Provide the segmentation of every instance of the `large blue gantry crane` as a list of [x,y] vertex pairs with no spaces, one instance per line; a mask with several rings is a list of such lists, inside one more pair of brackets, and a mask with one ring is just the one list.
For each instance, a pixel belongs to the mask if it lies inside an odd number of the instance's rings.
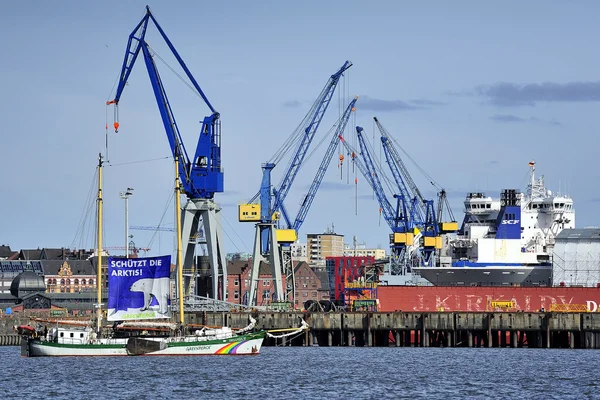
[[[220,115],[211,104],[175,48],[147,6],[145,15],[129,36],[128,42],[115,96],[113,100],[106,103],[115,105],[115,130],[119,129],[118,116],[118,105],[140,51],[142,53],[173,157],[178,161],[181,184],[188,200],[183,209],[182,224],[182,243],[186,244],[183,249],[184,270],[190,272],[194,259],[196,241],[190,239],[196,234],[201,219],[203,224],[207,248],[210,259],[212,275],[212,298],[219,299],[219,276],[222,277],[220,296],[223,301],[226,297],[227,275],[225,253],[223,245],[221,217],[221,207],[214,202],[214,195],[223,191],[224,178],[221,163],[221,132]],[[210,110],[211,114],[203,119],[194,156],[190,157],[185,147],[151,50],[145,38],[150,20],[154,24],[193,86]]]
[[[247,304],[256,305],[256,292],[259,276],[260,261],[268,261],[271,266],[275,289],[275,298],[279,301],[289,301],[293,298],[294,286],[293,269],[289,245],[297,240],[297,230],[302,224],[310,207],[333,154],[333,150],[328,149],[309,191],[304,200],[296,219],[292,221],[285,208],[284,202],[297,175],[304,162],[316,132],[330,103],[339,81],[346,70],[353,65],[347,60],[340,69],[332,75],[304,119],[282,148],[286,151],[293,147],[293,142],[298,142],[293,155],[284,173],[281,183],[274,189],[271,184],[271,172],[282,158],[284,151],[275,156],[275,160],[263,164],[263,174],[260,192],[248,203],[239,205],[239,221],[256,223],[256,230],[252,262],[250,290]],[[354,107],[355,98],[338,122],[336,132],[342,132]],[[287,229],[276,229],[281,215]],[[286,287],[284,292],[282,277],[282,272],[286,278]],[[258,196],[261,204],[253,204]],[[285,249],[279,248],[281,244]]]

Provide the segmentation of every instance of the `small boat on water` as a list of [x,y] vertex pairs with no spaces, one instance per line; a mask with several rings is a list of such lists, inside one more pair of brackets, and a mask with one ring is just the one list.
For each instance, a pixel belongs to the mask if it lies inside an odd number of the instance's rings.
[[[256,332],[240,331],[236,332],[227,327],[212,329],[200,330],[191,335],[155,336],[144,334],[127,337],[114,337],[98,338],[95,331],[91,328],[84,328],[76,327],[70,328],[61,326],[49,330],[46,336],[35,336],[23,337],[21,345],[21,355],[27,357],[62,356],[143,356],[184,355],[252,355],[259,354],[263,341],[267,334],[264,330]],[[254,319],[249,327],[254,325]]]
[[[221,355],[255,355],[260,353],[261,347],[266,336],[281,337],[300,333],[308,327],[304,320],[299,328],[285,329],[286,333],[276,336],[264,330],[256,330],[256,320],[250,316],[249,325],[237,331],[229,327],[191,327],[184,324],[184,301],[179,301],[179,323],[171,322],[170,301],[169,296],[171,256],[165,256],[130,259],[115,257],[108,257],[108,290],[107,321],[115,321],[111,328],[102,328],[103,321],[101,289],[98,290],[96,321],[48,321],[52,327],[36,328],[29,325],[17,327],[22,336],[21,355],[25,357],[64,356],[100,356]],[[98,167],[97,232],[96,265],[101,267],[103,254],[102,243],[102,172],[103,160],[100,154]],[[181,238],[180,220],[179,177],[177,173],[176,186],[176,207],[177,235]],[[178,281],[182,282],[181,240],[179,240],[177,261]],[[98,267],[97,282],[98,288],[102,288],[103,278],[102,269]],[[176,160],[175,170],[179,171]]]

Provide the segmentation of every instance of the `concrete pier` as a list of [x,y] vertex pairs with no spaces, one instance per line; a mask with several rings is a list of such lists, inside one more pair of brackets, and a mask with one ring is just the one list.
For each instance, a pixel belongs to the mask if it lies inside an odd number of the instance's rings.
[[[577,313],[441,312],[427,313],[389,312],[385,313],[367,312],[335,313],[278,312],[280,313],[254,313],[259,328],[268,329],[277,329],[299,326],[301,317],[310,325],[310,333],[288,338],[284,343],[268,338],[264,345],[312,346],[417,347],[493,347],[516,348],[520,347],[551,348],[582,348],[591,349],[600,348],[600,313]],[[193,317],[195,323],[203,323],[207,325],[219,325],[225,318],[232,327],[240,328],[247,325],[248,313],[231,313],[224,317],[222,313],[201,313]]]

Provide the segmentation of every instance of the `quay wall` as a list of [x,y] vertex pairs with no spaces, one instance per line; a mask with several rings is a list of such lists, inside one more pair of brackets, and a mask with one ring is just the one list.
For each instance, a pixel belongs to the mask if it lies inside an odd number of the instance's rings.
[[431,347],[520,347],[553,348],[600,348],[600,313],[550,312],[351,312],[308,313],[304,312],[247,313],[205,313],[189,315],[195,322],[212,326],[228,325],[234,328],[242,328],[248,325],[250,314],[257,320],[256,327],[268,330],[274,330],[300,326],[301,318],[310,326],[309,330],[295,337],[278,339],[267,338],[265,345],[317,346],[356,346]]

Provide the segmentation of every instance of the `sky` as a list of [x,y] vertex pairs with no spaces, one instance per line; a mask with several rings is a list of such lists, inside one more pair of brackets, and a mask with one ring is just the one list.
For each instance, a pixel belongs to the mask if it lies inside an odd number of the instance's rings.
[[[427,198],[437,193],[421,169],[447,190],[456,219],[462,220],[464,196],[473,190],[497,197],[502,188],[526,189],[529,160],[535,160],[538,174],[544,174],[548,188],[574,197],[577,227],[600,225],[600,170],[595,163],[599,155],[600,57],[594,46],[600,30],[597,20],[600,4],[592,1],[491,1],[308,1],[296,2],[231,0],[222,2],[192,1],[155,1],[149,6],[222,119],[222,161],[225,172],[225,192],[214,197],[224,210],[225,252],[252,252],[254,225],[237,221],[237,205],[248,201],[260,190],[261,164],[270,160],[302,120],[328,80],[347,59],[353,63],[338,87],[312,146],[329,141],[328,132],[352,97],[360,96],[345,136],[352,139],[355,125],[363,126],[378,158],[382,154],[372,120],[375,115],[411,158],[406,167]],[[92,248],[96,166],[99,152],[104,154],[104,244],[109,247],[125,246],[125,203],[118,194],[129,187],[135,188],[128,205],[130,226],[173,226],[173,161],[142,58],[137,61],[119,104],[119,133],[112,131],[113,109],[104,104],[113,97],[129,34],[144,15],[146,2],[109,0],[100,2],[62,1],[3,2],[0,14],[0,63],[2,131],[0,167],[3,174],[0,228],[0,243],[19,249],[51,247]],[[340,170],[335,156],[299,234],[303,242],[307,233],[320,233],[329,229],[371,247],[387,247],[389,229],[380,216],[378,204],[362,176],[355,188],[353,168],[347,160]],[[167,66],[181,73],[155,28],[151,26],[146,41],[163,60],[157,63],[188,151],[195,149],[201,120],[211,111]],[[325,144],[317,148],[296,179],[286,200],[287,211],[295,215],[325,151]],[[154,255],[173,252],[173,233],[130,230],[136,245]],[[273,170],[273,182],[278,185],[290,154]]]

